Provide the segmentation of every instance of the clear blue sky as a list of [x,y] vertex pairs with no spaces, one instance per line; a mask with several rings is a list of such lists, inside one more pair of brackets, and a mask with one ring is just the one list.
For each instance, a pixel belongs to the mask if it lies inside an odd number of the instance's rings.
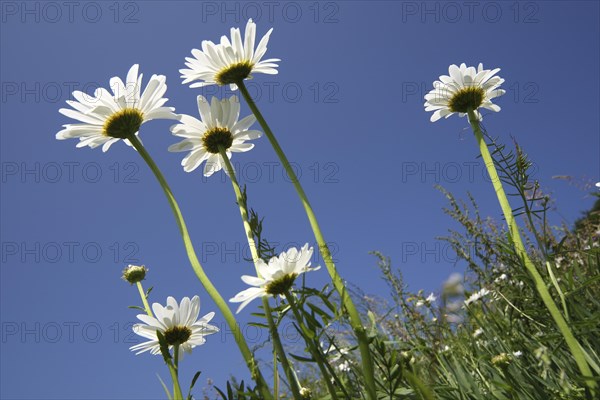
[[[129,332],[137,313],[126,306],[140,303],[135,290],[120,280],[120,270],[129,262],[144,263],[151,269],[146,284],[155,286],[151,300],[164,303],[167,296],[202,296],[202,312],[217,310],[192,274],[168,204],[148,168],[135,152],[120,142],[107,152],[75,148],[76,141],[56,141],[54,135],[69,119],[58,113],[74,89],[90,91],[139,63],[146,80],[154,73],[167,75],[169,104],[182,113],[196,114],[196,95],[230,95],[228,90],[212,87],[202,91],[182,86],[178,71],[191,50],[204,39],[217,40],[233,26],[244,26],[247,16],[256,18],[259,37],[274,26],[267,57],[282,58],[278,76],[257,75],[248,85],[291,160],[295,162],[345,280],[359,285],[366,293],[387,295],[369,250],[381,250],[402,270],[411,288],[435,291],[455,268],[451,251],[434,239],[455,225],[441,210],[446,201],[433,187],[438,182],[462,198],[471,190],[487,215],[500,218],[495,198],[477,159],[477,147],[464,119],[455,117],[432,124],[423,108],[423,96],[453,62],[501,68],[507,94],[497,100],[503,111],[484,117],[488,131],[507,143],[513,134],[536,163],[534,177],[541,180],[543,189],[554,194],[559,210],[552,221],[570,224],[593,203],[585,191],[552,176],[567,175],[591,182],[599,181],[599,5],[598,1],[466,2],[230,2],[153,1],[111,2],[1,2],[1,218],[1,398],[14,399],[159,398],[162,394],[155,372],[169,379],[160,357],[134,356],[127,348],[137,341]],[[167,153],[167,147],[178,140],[168,132],[168,120],[144,124],[140,136],[165,174],[179,200],[206,270],[227,299],[245,287],[238,277],[254,269],[242,258],[247,255],[242,228],[230,184],[221,173],[205,180],[199,170],[186,175],[180,166],[181,154]],[[242,183],[248,184],[249,203],[265,217],[265,236],[282,246],[315,241],[295,193],[265,137],[251,151],[234,157]],[[198,388],[210,377],[222,386],[228,375],[247,376],[230,334],[208,337],[208,343],[182,362],[185,383],[196,369],[204,371]],[[311,285],[326,283],[325,270],[306,277]],[[247,332],[254,345],[265,338],[252,329]],[[250,305],[241,316],[242,323],[249,321]]]

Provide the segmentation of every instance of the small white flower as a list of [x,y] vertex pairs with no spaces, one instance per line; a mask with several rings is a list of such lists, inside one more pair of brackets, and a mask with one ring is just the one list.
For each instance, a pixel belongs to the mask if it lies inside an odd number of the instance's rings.
[[330,363],[334,365],[337,370],[341,372],[349,372],[352,364],[352,360],[347,357],[350,352],[347,348],[340,348],[331,343],[326,349],[323,342],[319,343],[323,349],[323,353],[328,359]]
[[267,45],[272,28],[264,35],[255,50],[254,46],[256,33],[256,25],[250,18],[247,22],[243,44],[239,28],[231,28],[231,40],[226,36],[222,36],[219,45],[207,40],[202,42],[202,51],[197,49],[192,50],[193,57],[187,57],[185,65],[190,69],[180,69],[183,85],[193,81],[201,81],[189,85],[193,88],[215,84],[222,85],[230,84],[232,91],[237,89],[236,82],[252,78],[251,73],[277,74],[277,63],[281,59],[273,59],[261,60],[267,49]]
[[337,368],[340,372],[349,372],[351,369],[351,365],[349,361],[347,360],[338,365]]
[[103,152],[107,151],[113,143],[123,139],[127,145],[131,145],[128,138],[139,133],[139,129],[142,124],[153,119],[177,119],[173,107],[162,107],[169,100],[163,97],[167,89],[165,75],[153,75],[143,92],[141,91],[143,74],[138,74],[139,65],[135,64],[129,70],[125,83],[118,77],[113,77],[110,81],[113,95],[103,88],[96,89],[94,96],[90,96],[80,91],[74,91],[73,96],[77,101],[66,100],[73,109],[65,108],[58,110],[62,115],[81,121],[81,123],[63,125],[64,129],[56,134],[56,139],[61,140],[76,138],[80,140],[76,148],[87,146],[94,148],[102,145]]
[[156,331],[160,330],[171,350],[175,345],[179,345],[179,357],[183,356],[183,352],[191,353],[193,348],[205,343],[205,336],[219,331],[218,327],[208,324],[215,314],[211,312],[199,319],[200,305],[200,300],[198,296],[194,296],[191,300],[187,297],[183,298],[180,304],[172,297],[168,297],[166,307],[156,302],[152,306],[154,317],[145,314],[141,314],[137,316],[144,324],[134,324],[133,329],[134,333],[151,340],[129,347],[138,354],[148,351],[154,355],[160,354],[160,347]]
[[464,63],[459,66],[453,64],[449,68],[449,76],[445,75],[440,76],[440,80],[433,83],[434,88],[425,97],[425,111],[434,111],[431,117],[431,123],[443,117],[447,118],[456,112],[462,117],[470,110],[474,111],[477,117],[482,119],[478,109],[482,107],[496,112],[500,111],[500,107],[490,101],[494,98],[504,94],[505,90],[498,88],[505,80],[495,75],[501,69],[487,70],[483,69],[483,64],[479,64],[478,68],[468,67]]
[[310,259],[313,253],[313,249],[306,244],[299,250],[293,247],[277,256],[271,258],[268,264],[259,259],[256,264],[260,277],[245,275],[241,277],[242,281],[253,287],[247,289],[239,293],[228,301],[235,303],[241,303],[236,313],[239,313],[248,303],[257,298],[269,295],[273,296],[285,294],[292,286],[297,276],[303,273],[320,269],[320,265],[314,268],[310,268],[311,263]]
[[507,274],[504,273],[499,276],[499,277],[494,280],[495,283],[499,283],[500,282],[508,279],[508,278]]
[[223,147],[230,160],[233,152],[245,152],[251,150],[255,145],[245,141],[259,138],[263,132],[248,129],[257,120],[252,114],[238,121],[240,112],[240,104],[237,96],[232,96],[228,99],[219,100],[214,96],[210,104],[203,96],[198,96],[197,101],[201,120],[185,114],[180,115],[181,124],[176,124],[171,127],[171,132],[175,135],[185,139],[180,142],[172,145],[167,149],[171,152],[178,152],[189,151],[188,155],[182,159],[181,164],[186,172],[190,172],[196,169],[202,162],[206,161],[204,169],[204,176],[210,176],[224,167],[224,162],[219,152],[219,147]]
[[468,299],[464,301],[464,303],[467,307],[470,303],[477,301],[483,297],[489,294],[490,292],[487,288],[483,288],[477,292],[472,294]]
[[426,304],[430,304],[436,301],[437,297],[432,293],[425,299],[421,299],[416,302],[415,305],[417,308],[422,306]]
[[523,353],[520,351],[516,351],[512,353],[515,358],[517,358],[521,357]]
[[475,338],[476,338],[482,334],[483,334],[484,330],[481,328],[477,328],[479,329],[475,330],[472,336]]
[[326,349],[323,342],[319,343],[323,349],[324,356],[325,354],[332,363],[336,363],[342,359],[346,359],[346,356],[350,353],[347,348],[343,348],[337,347],[334,343],[330,343]]

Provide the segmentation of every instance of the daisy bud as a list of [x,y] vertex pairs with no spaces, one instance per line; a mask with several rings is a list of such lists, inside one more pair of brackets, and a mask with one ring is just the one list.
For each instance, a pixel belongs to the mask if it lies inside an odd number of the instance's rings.
[[145,266],[128,265],[123,271],[122,278],[128,282],[132,285],[145,279],[145,276],[148,270]]

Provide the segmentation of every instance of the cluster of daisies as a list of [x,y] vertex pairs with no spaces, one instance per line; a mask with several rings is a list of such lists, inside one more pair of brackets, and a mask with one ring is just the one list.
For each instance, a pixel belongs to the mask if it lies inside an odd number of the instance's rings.
[[[60,113],[79,122],[65,125],[55,137],[60,140],[75,138],[80,140],[76,147],[100,147],[105,152],[115,143],[122,140],[129,145],[141,143],[137,137],[142,124],[155,119],[165,119],[178,121],[170,129],[172,134],[183,139],[169,147],[170,152],[187,152],[181,163],[185,172],[192,172],[205,162],[203,174],[209,176],[225,167],[224,157],[231,158],[233,152],[249,152],[254,146],[250,141],[263,136],[261,131],[250,129],[257,120],[253,114],[240,119],[240,104],[237,95],[225,99],[197,97],[199,117],[175,113],[175,108],[166,106],[166,76],[154,74],[143,89],[143,74],[139,73],[139,67],[136,63],[129,69],[125,81],[118,77],[110,78],[110,90],[99,88],[91,95],[78,91],[73,92],[74,99],[66,102],[71,108],[59,109]],[[239,28],[231,28],[230,37],[222,36],[220,42],[202,41],[200,50],[194,48],[184,64],[188,67],[180,70],[183,83],[195,88],[210,85],[229,85],[234,91],[243,80],[251,78],[253,73],[277,74],[278,59],[263,59],[272,29],[267,32],[255,47],[256,25],[251,19],[247,22],[243,41]],[[425,111],[433,111],[431,122],[458,113],[462,116],[471,112],[481,119],[480,108],[498,112],[500,108],[491,101],[505,92],[498,87],[505,81],[496,75],[499,69],[487,70],[480,63],[477,69],[462,64],[449,66],[449,75],[442,75],[434,84],[434,89],[425,96]],[[171,348],[178,348],[180,352],[190,352],[193,347],[204,343],[204,336],[218,332],[218,327],[208,324],[215,313],[210,313],[199,319],[200,299],[196,296],[190,300],[187,296],[179,303],[172,297],[168,297],[166,307],[154,302],[151,313],[137,316],[144,323],[135,325],[134,331],[149,340],[130,348],[138,353],[149,351],[153,354],[161,353],[156,331],[161,332]],[[243,275],[241,279],[251,287],[237,294],[229,301],[240,304],[238,313],[254,299],[265,296],[281,296],[289,291],[298,275],[318,269],[309,267],[313,249],[306,245],[300,249],[292,248],[266,263],[258,260],[258,276]],[[130,273],[139,272],[139,267],[132,268]]]
[[[113,143],[123,139],[128,145],[132,136],[137,136],[141,124],[154,119],[171,119],[179,122],[171,127],[171,132],[184,140],[169,147],[169,151],[178,152],[184,151],[189,152],[182,160],[184,171],[191,172],[205,161],[204,175],[209,176],[223,168],[221,149],[230,159],[233,152],[249,152],[255,145],[246,142],[261,137],[261,132],[249,129],[257,119],[251,115],[239,120],[240,107],[237,95],[221,100],[214,97],[210,102],[202,96],[198,96],[197,100],[200,119],[184,114],[174,114],[174,107],[165,107],[166,79],[165,75],[153,75],[142,91],[142,77],[137,64],[131,67],[124,82],[117,76],[110,80],[111,93],[103,88],[98,88],[92,96],[79,91],[72,92],[76,101],[66,101],[73,109],[63,108],[58,112],[81,122],[76,124],[67,124],[55,137],[60,140],[78,138],[77,147],[101,147],[106,152]],[[251,73],[277,74],[278,59],[263,60],[272,29],[267,32],[255,48],[256,25],[251,19],[247,22],[243,44],[239,28],[231,28],[231,39],[224,35],[218,44],[208,41],[202,41],[202,50],[192,49],[192,57],[186,58],[187,69],[180,69],[184,85],[192,81],[191,88],[215,84],[220,85],[230,84],[235,91],[235,83],[252,77]]]
[[[209,323],[214,316],[214,312],[205,315],[199,319],[200,305],[199,296],[190,299],[185,296],[179,305],[173,297],[168,297],[166,307],[156,302],[152,307],[153,315],[141,314],[136,317],[143,322],[133,326],[134,332],[149,340],[129,348],[137,354],[149,351],[154,355],[160,354],[160,345],[156,331],[161,332],[171,351],[177,346],[180,360],[185,352],[191,353],[193,348],[205,342],[204,336],[216,333],[220,330]],[[241,303],[236,313],[238,313],[253,300],[265,296],[279,296],[284,297],[292,288],[297,277],[302,273],[319,270],[319,266],[311,268],[311,260],[314,249],[306,244],[299,250],[293,247],[277,256],[271,258],[267,264],[261,260],[257,261],[258,276],[243,275],[240,279],[252,287],[240,292],[229,301],[233,303]],[[146,271],[145,267],[130,265],[124,272],[124,278],[131,283],[138,282],[144,278]]]

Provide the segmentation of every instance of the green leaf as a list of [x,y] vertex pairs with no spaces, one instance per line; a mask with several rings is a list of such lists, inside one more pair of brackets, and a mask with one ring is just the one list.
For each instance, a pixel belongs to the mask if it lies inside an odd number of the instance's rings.
[[289,356],[297,360],[297,361],[309,363],[315,362],[315,361],[312,357],[310,358],[305,357],[289,353]]
[[156,332],[158,339],[160,347],[160,350],[164,360],[166,364],[171,364],[171,361],[172,357],[170,354],[169,350],[168,345],[164,336],[161,332],[157,330]]
[[198,378],[200,377],[201,371],[197,371],[194,376],[191,382],[188,394],[188,400],[192,400],[192,390],[195,385]]

